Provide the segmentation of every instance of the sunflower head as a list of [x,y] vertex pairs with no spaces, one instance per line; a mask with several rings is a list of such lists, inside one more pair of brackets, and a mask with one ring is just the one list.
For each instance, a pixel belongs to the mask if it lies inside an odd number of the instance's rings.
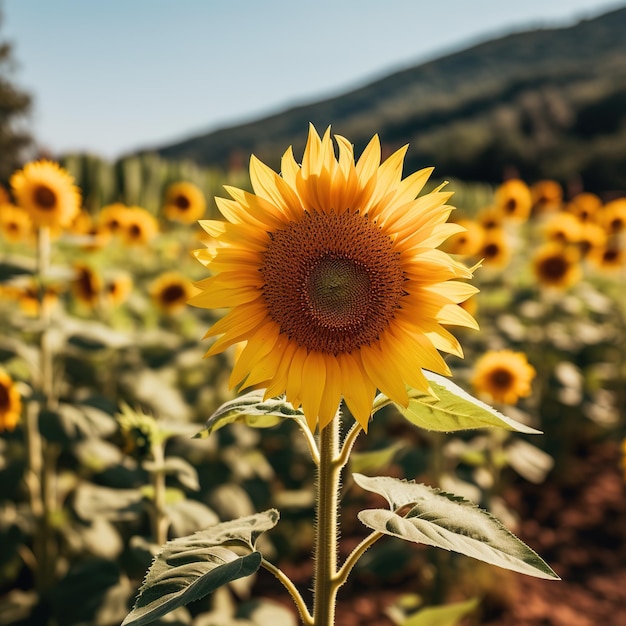
[[195,253],[214,275],[196,283],[202,291],[189,302],[205,308],[227,308],[229,313],[208,330],[207,337],[218,337],[206,355],[214,355],[239,342],[246,341],[231,373],[230,386],[266,387],[266,398],[283,394],[296,407],[302,406],[311,430],[325,427],[335,416],[342,397],[361,426],[367,427],[376,388],[401,405],[408,405],[407,386],[429,391],[422,368],[449,375],[449,370],[437,349],[461,356],[460,344],[443,326],[454,325],[477,327],[473,318],[458,305],[477,290],[458,279],[470,279],[472,272],[436,247],[462,228],[445,222],[453,208],[446,204],[451,195],[439,189],[417,198],[433,169],[424,169],[402,179],[405,146],[381,163],[381,145],[376,135],[356,161],[351,143],[337,135],[338,156],[328,129],[322,138],[311,125],[301,164],[297,163],[290,147],[281,158],[282,177],[252,156],[250,170],[253,193],[226,187],[231,199],[215,199],[226,221],[204,221],[200,223],[213,239],[208,248]]
[[114,203],[103,207],[98,216],[98,226],[112,235],[117,235],[122,233],[124,229],[126,216],[128,211],[127,207],[121,203]]
[[519,221],[526,220],[529,216],[532,205],[532,198],[530,190],[528,186],[524,181],[515,178],[507,180],[496,189],[494,202],[496,207],[501,213],[505,219],[511,219]]
[[485,230],[478,222],[468,219],[461,219],[455,222],[463,227],[463,231],[453,235],[444,243],[443,248],[447,253],[467,256],[474,256],[478,254],[482,246],[485,235]]
[[577,216],[581,221],[586,222],[592,220],[596,214],[602,208],[602,201],[596,194],[589,192],[581,192],[574,196],[566,206],[567,210]]
[[519,398],[529,396],[532,390],[531,385],[536,373],[535,369],[528,363],[526,355],[520,352],[514,352],[510,350],[500,350],[498,351],[489,351],[479,358],[475,364],[471,382],[476,391],[489,397],[494,401],[509,404],[515,404]]
[[563,199],[563,189],[560,183],[553,180],[547,179],[538,181],[532,185],[530,189],[531,193],[533,210],[534,213],[544,213],[558,210],[561,208]]
[[501,269],[507,265],[511,256],[511,248],[507,238],[505,230],[501,228],[494,228],[486,231],[480,248],[478,252],[478,257],[482,259],[485,266]]
[[171,220],[189,224],[198,220],[203,217],[206,209],[206,200],[204,195],[200,189],[194,184],[187,182],[179,182],[171,185],[166,189],[163,211],[166,218]]
[[32,221],[29,214],[25,210],[10,204],[2,204],[0,207],[0,232],[7,242],[18,243],[29,241],[34,241]]
[[532,261],[532,265],[534,274],[540,284],[546,287],[562,289],[568,288],[577,282],[581,278],[581,273],[578,250],[570,246],[564,246],[553,243],[549,243],[540,247],[535,254]]
[[103,297],[106,304],[112,306],[118,306],[124,302],[129,296],[133,287],[133,281],[130,275],[126,273],[119,273],[105,283]]
[[35,226],[64,228],[69,226],[80,210],[81,199],[79,189],[75,186],[73,177],[57,163],[45,160],[28,163],[23,169],[13,173],[10,181],[17,204],[28,212]]
[[546,223],[544,227],[544,232],[547,240],[562,244],[568,244],[580,242],[585,227],[578,217],[569,213],[560,213],[552,216]]
[[616,241],[615,241],[596,248],[589,253],[588,258],[595,268],[604,273],[611,274],[615,274],[619,275],[626,266],[626,249]]
[[609,235],[615,235],[626,232],[626,198],[618,198],[607,203],[603,208],[599,216],[599,221],[603,226]]
[[153,301],[159,309],[168,314],[171,314],[183,310],[186,306],[189,299],[198,292],[198,291],[189,280],[177,272],[167,272],[154,280],[150,288],[150,293]]
[[148,244],[154,238],[158,232],[158,221],[150,212],[140,207],[130,207],[126,209],[123,226],[121,232],[124,243],[131,246],[139,246]]
[[21,413],[21,397],[14,382],[6,372],[0,370],[0,433],[6,431],[13,431],[19,421]]
[[482,226],[485,231],[499,230],[503,227],[504,219],[501,211],[495,207],[491,206],[487,206],[479,211],[476,217],[476,221]]
[[94,306],[98,303],[103,291],[103,285],[101,276],[89,266],[82,263],[75,264],[75,276],[72,282],[72,290],[77,300],[82,303],[89,306]]

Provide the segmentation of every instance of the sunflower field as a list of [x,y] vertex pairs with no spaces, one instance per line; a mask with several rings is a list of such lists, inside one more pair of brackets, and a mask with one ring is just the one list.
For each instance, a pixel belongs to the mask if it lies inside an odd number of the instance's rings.
[[[0,625],[115,626],[124,621],[152,564],[165,543],[237,518],[258,519],[258,512],[280,509],[281,521],[258,539],[264,553],[287,574],[309,603],[314,535],[314,470],[299,420],[264,417],[263,373],[251,366],[254,342],[238,331],[254,324],[254,309],[219,323],[247,285],[242,277],[207,297],[207,264],[254,263],[254,240],[227,239],[222,257],[215,257],[215,240],[230,234],[213,225],[239,206],[255,206],[249,190],[263,186],[260,166],[251,163],[251,177],[244,171],[219,172],[144,154],[112,163],[84,155],[26,163],[0,192]],[[333,419],[339,399],[366,431],[355,444],[348,468],[360,478],[345,477],[339,554],[344,559],[367,534],[355,513],[377,499],[364,485],[376,472],[422,482],[481,506],[544,557],[562,581],[538,581],[454,554],[388,537],[365,552],[338,598],[337,625],[416,626],[423,624],[588,626],[625,620],[626,503],[626,197],[567,191],[557,182],[508,179],[497,187],[452,181],[443,187],[427,183],[431,195],[454,206],[441,245],[460,286],[447,292],[461,311],[446,317],[462,349],[443,331],[407,363],[425,359],[424,369],[448,370],[454,383],[523,426],[520,432],[489,428],[446,433],[422,428],[419,414],[400,409],[406,380],[385,380],[383,362],[367,366],[378,373],[390,401],[368,422],[357,397],[334,390],[335,404],[306,391],[299,398],[286,371],[270,397],[284,397],[280,410],[290,419],[302,405],[316,406],[320,430]],[[154,622],[198,626],[294,626],[300,622],[279,577],[264,570],[231,580],[200,599],[156,618]],[[281,304],[272,315],[290,325],[293,314],[284,304],[299,251],[315,244],[318,226],[297,233],[288,258],[268,251],[262,269],[271,268],[277,287],[264,293]],[[379,301],[404,296],[402,282],[384,265]],[[324,269],[320,290],[354,269],[341,258]],[[228,409],[245,379],[252,388],[249,409]],[[276,342],[272,353],[258,355],[277,370],[291,353]],[[347,357],[335,374],[343,380],[361,370]],[[386,255],[364,230],[363,249]],[[401,231],[409,240],[413,226],[406,223]]]

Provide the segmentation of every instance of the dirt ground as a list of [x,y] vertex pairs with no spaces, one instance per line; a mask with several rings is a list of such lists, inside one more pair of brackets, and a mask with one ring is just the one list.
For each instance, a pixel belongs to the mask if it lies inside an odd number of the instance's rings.
[[[479,611],[464,622],[469,626],[626,626],[626,489],[618,444],[611,442],[594,445],[577,451],[578,462],[564,475],[550,478],[542,485],[534,485],[520,480],[510,486],[504,496],[508,504],[519,513],[521,524],[516,534],[544,558],[563,580],[548,581],[489,567],[488,582],[484,587]],[[357,576],[356,580],[340,591],[336,622],[338,626],[394,626],[385,610],[402,594],[420,592],[419,583],[410,579],[381,582]],[[289,607],[290,601],[280,586],[265,577],[260,577],[257,593],[274,599]],[[284,568],[301,589],[310,584],[310,563],[285,564]],[[341,541],[349,546],[359,540],[348,535]]]

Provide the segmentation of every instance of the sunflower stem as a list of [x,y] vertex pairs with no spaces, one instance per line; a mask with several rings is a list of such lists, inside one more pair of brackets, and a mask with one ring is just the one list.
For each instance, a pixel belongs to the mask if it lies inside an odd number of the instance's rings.
[[260,565],[273,574],[276,578],[286,589],[292,598],[299,612],[302,622],[307,626],[314,626],[313,617],[308,610],[303,598],[294,584],[283,571],[265,559],[263,558]]
[[158,545],[162,545],[167,542],[167,537],[169,522],[166,512],[166,484],[164,463],[165,463],[164,443],[160,440],[153,443],[152,448],[152,452],[155,468],[152,474],[152,483],[154,491],[153,496],[153,506],[151,519],[152,523],[152,533],[153,539]]
[[360,542],[349,555],[340,569],[335,579],[337,587],[341,587],[346,581],[349,575],[359,559],[374,543],[384,536],[383,532],[374,531]]
[[319,438],[320,461],[317,474],[316,525],[314,564],[315,568],[313,610],[314,626],[334,626],[336,596],[338,587],[335,583],[337,567],[338,513],[338,500],[341,466],[338,460],[338,454],[340,419],[337,415],[320,433]]
[[337,460],[340,468],[343,468],[348,462],[350,454],[358,436],[363,430],[361,425],[357,422],[355,422],[346,435],[342,445],[340,454]]

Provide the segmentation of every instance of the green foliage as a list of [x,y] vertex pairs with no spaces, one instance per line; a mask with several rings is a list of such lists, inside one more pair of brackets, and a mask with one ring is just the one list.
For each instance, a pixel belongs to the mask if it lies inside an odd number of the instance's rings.
[[[510,532],[497,520],[487,512],[478,508],[475,504],[451,494],[423,485],[387,477],[369,477],[359,474],[353,474],[356,483],[363,488],[383,496],[389,503],[391,511],[380,509],[360,511],[359,518],[365,525],[376,531],[410,541],[454,551],[503,568],[541,578],[558,579],[557,575],[538,555]],[[397,513],[406,507],[411,507],[405,514]]]

